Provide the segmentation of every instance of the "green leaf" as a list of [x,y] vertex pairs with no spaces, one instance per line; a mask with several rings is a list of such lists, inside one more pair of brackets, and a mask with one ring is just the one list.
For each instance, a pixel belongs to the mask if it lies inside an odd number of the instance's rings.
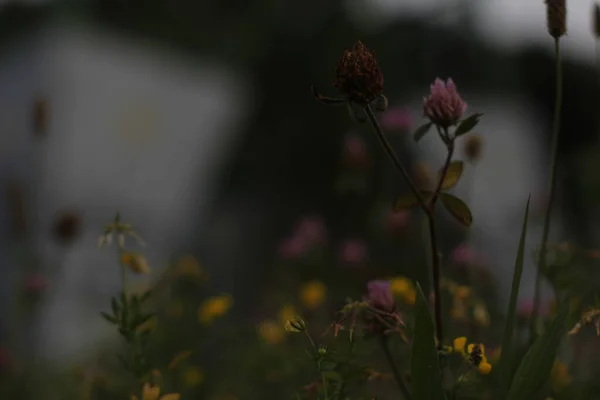
[[145,292],[144,292],[140,298],[140,302],[143,303],[149,299],[152,294],[152,289],[150,289]]
[[547,331],[536,339],[524,357],[516,373],[509,391],[506,400],[529,400],[536,397],[535,396],[547,379],[553,366],[556,355],[562,339],[565,335],[565,331],[566,319],[569,313],[569,304],[565,301],[560,306],[558,314]]
[[434,339],[434,326],[425,297],[419,284],[417,284],[417,296],[415,324],[412,349],[411,354],[411,371],[413,394],[413,400],[441,400],[446,398],[442,382],[442,377],[438,353]]
[[455,137],[458,137],[467,133],[471,131],[479,122],[480,117],[484,115],[481,113],[475,113],[462,121],[456,129],[454,133]]
[[512,341],[516,317],[517,302],[523,268],[525,247],[530,201],[530,195],[527,202],[522,227],[515,264],[513,275],[512,286],[508,308],[505,327],[502,341],[500,359],[496,368],[498,377],[496,391],[496,398],[501,400],[505,398],[513,378],[512,362],[514,359],[514,349]]
[[442,203],[445,207],[452,215],[458,222],[467,227],[470,227],[473,221],[471,212],[469,208],[463,201],[456,197],[450,194],[446,193],[440,193],[439,197]]
[[416,142],[419,142],[429,131],[433,124],[433,123],[430,122],[425,124],[421,126],[413,133],[413,137]]
[[102,317],[107,321],[112,324],[117,324],[118,322],[116,318],[112,316],[105,312],[101,312]]
[[[394,201],[393,208],[394,211],[398,212],[407,210],[417,206],[419,202],[417,198],[414,194],[410,193],[411,194],[404,195],[399,197]],[[425,190],[421,190],[420,193],[423,199],[427,200],[433,193],[430,191]]]
[[[453,161],[449,165],[441,187],[442,190],[446,190],[451,188],[455,186],[458,182],[463,172],[464,166],[463,161]],[[437,179],[438,183],[442,177],[443,169],[438,172],[438,177]]]

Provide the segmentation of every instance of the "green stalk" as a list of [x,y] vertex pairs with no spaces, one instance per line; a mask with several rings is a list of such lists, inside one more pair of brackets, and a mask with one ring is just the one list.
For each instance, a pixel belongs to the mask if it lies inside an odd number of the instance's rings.
[[560,128],[562,101],[562,67],[560,49],[560,38],[555,38],[556,78],[555,89],[555,104],[553,125],[551,149],[551,159],[549,185],[549,194],[547,207],[545,213],[540,254],[539,265],[536,274],[532,313],[530,323],[530,328],[531,342],[536,338],[536,329],[541,297],[540,293],[541,279],[541,272],[547,270],[547,260],[546,253],[548,241],[551,219],[551,213],[555,198],[555,194],[557,173],[557,160],[558,140]]

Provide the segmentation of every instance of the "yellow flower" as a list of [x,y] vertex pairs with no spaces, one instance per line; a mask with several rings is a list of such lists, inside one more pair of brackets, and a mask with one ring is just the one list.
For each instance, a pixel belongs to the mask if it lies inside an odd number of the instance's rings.
[[272,344],[277,344],[283,341],[284,337],[284,331],[281,325],[274,321],[262,321],[258,327],[258,331],[260,335],[267,343]]
[[455,337],[453,344],[454,350],[460,353],[464,354],[465,347],[467,340],[467,338],[465,337],[457,337],[456,339]]
[[191,366],[184,370],[182,377],[185,387],[192,387],[196,386],[200,384],[204,381],[205,376],[203,370],[197,367]]
[[568,372],[568,368],[566,364],[559,361],[555,361],[552,368],[551,373],[551,379],[554,390],[558,390],[567,386],[569,386],[572,382],[572,378]]
[[287,304],[282,307],[279,313],[279,318],[282,323],[284,323],[287,321],[292,319],[297,316],[297,312],[294,306],[289,304]]
[[[142,400],[179,400],[181,396],[176,393],[166,394],[160,397],[160,387],[157,385],[153,385],[149,383],[146,383],[143,388],[142,393]],[[138,400],[138,396],[132,395],[130,400]]]
[[142,254],[138,253],[134,253],[125,251],[123,252],[121,257],[121,261],[124,265],[128,267],[134,272],[140,274],[149,274],[150,270],[148,263],[146,259]]
[[486,308],[483,304],[478,304],[474,307],[473,312],[473,316],[476,322],[482,326],[489,326],[490,322],[490,317],[488,312]]
[[311,281],[302,286],[300,290],[300,299],[302,303],[306,308],[311,309],[315,309],[323,303],[325,299],[326,293],[326,287],[322,282],[318,281]]
[[455,297],[462,300],[466,299],[470,296],[471,292],[471,289],[467,286],[458,286],[455,291],[454,293]]
[[212,297],[204,301],[200,306],[198,312],[198,317],[200,321],[205,324],[210,324],[213,320],[226,314],[231,307],[233,303],[233,298],[229,295],[222,295],[218,296]]
[[405,277],[397,277],[390,280],[390,287],[393,294],[398,297],[402,298],[405,303],[409,304],[414,304],[416,300],[416,291],[414,285],[412,281]]
[[191,255],[185,255],[178,261],[176,271],[177,275],[184,277],[189,277],[193,279],[200,279],[205,278],[204,273],[199,263],[195,257]]
[[478,367],[478,370],[482,375],[486,375],[490,373],[492,369],[492,365],[489,363],[484,361],[480,363]]

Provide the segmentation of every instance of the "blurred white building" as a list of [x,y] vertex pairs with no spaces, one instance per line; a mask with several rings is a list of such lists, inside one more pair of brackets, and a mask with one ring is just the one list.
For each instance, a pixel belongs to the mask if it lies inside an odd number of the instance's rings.
[[[242,77],[222,65],[203,64],[178,54],[114,36],[100,29],[57,21],[6,48],[0,54],[0,155],[6,177],[18,175],[27,187],[35,233],[35,245],[44,261],[43,269],[59,274],[52,278],[48,301],[41,317],[40,349],[45,356],[59,358],[76,354],[112,330],[97,314],[119,288],[119,274],[114,249],[97,250],[97,239],[102,228],[119,210],[123,219],[133,224],[149,243],[147,254],[154,270],[163,268],[173,248],[179,246],[202,217],[211,193],[215,171],[231,148],[237,123],[241,122],[249,93]],[[65,252],[49,240],[49,232],[55,213],[73,207],[82,213],[84,224],[83,235]],[[32,130],[32,107],[36,98],[46,99],[49,106],[48,127],[43,137],[36,137]],[[9,263],[17,266],[20,260],[13,256]]]

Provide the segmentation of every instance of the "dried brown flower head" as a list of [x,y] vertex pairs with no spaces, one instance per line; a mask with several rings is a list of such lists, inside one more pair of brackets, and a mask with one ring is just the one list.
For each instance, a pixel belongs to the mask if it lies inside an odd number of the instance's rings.
[[547,26],[549,34],[556,39],[560,38],[562,36],[566,33],[566,0],[546,0],[547,16]]
[[56,240],[64,244],[69,244],[79,235],[82,221],[80,214],[73,211],[67,211],[61,213],[55,220],[52,229],[52,233]]
[[374,51],[369,50],[361,41],[358,41],[351,50],[346,50],[343,55],[335,71],[336,77],[334,84],[347,99],[353,102],[363,106],[367,105],[383,93],[383,76],[376,60]]

